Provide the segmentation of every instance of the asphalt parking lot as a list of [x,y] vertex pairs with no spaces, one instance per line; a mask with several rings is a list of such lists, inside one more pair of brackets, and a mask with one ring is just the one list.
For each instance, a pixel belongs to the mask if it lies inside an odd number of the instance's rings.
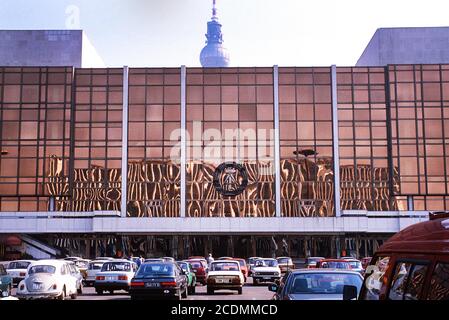
[[[195,294],[188,297],[187,300],[270,300],[274,293],[268,291],[268,284],[262,284],[255,286],[252,283],[252,278],[249,278],[243,289],[243,295],[238,295],[236,291],[224,290],[216,291],[214,295],[207,295],[206,290],[206,286],[201,285],[197,285]],[[106,293],[102,295],[97,295],[93,287],[84,287],[83,294],[77,296],[77,300],[129,300],[130,298],[126,291],[115,291],[114,294],[110,294]],[[16,289],[14,287],[12,294],[15,295]]]

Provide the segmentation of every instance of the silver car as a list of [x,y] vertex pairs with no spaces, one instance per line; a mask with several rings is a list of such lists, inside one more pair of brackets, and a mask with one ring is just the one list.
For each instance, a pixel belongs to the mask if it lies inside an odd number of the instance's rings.
[[344,294],[345,286],[351,287],[359,293],[363,283],[363,278],[360,273],[351,270],[339,269],[320,269],[300,269],[292,271],[280,285],[275,284],[269,285],[269,290],[275,293],[273,300],[343,300]]
[[94,285],[97,294],[101,295],[105,291],[109,291],[112,295],[115,290],[122,290],[129,291],[132,277],[133,278],[135,273],[138,269],[137,264],[131,261],[122,259],[116,259],[116,260],[105,262],[102,267],[100,272],[97,273]]

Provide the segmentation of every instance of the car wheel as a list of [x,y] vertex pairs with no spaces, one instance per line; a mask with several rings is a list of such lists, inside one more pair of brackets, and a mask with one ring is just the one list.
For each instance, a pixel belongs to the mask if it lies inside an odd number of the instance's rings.
[[12,284],[10,284],[7,288],[7,295],[8,297],[11,296],[12,288]]
[[184,291],[182,295],[183,298],[187,299],[188,297],[189,292],[187,291],[189,291],[187,286],[186,286]]
[[83,292],[83,285],[84,284],[80,283],[80,287],[77,289],[77,293],[80,294],[84,293]]
[[66,296],[66,290],[65,286],[64,286],[62,291],[58,298],[60,300],[65,300]]
[[241,295],[242,295],[242,288],[238,288],[238,294]]
[[190,290],[189,294],[195,294],[196,292],[196,287],[194,286],[189,288],[191,289]]
[[255,285],[255,286],[259,284],[259,280],[258,279],[254,279],[253,277],[253,285]]
[[77,293],[73,293],[75,294],[70,295],[71,299],[73,300],[77,299]]
[[103,295],[103,290],[97,289],[96,292],[98,295]]
[[209,295],[213,295],[214,293],[214,289],[208,287],[207,290],[207,294]]

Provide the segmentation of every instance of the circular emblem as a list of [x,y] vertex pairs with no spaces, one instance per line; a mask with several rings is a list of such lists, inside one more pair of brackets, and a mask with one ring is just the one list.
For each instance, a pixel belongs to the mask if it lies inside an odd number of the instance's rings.
[[224,196],[236,196],[242,193],[246,188],[248,184],[248,177],[246,169],[241,165],[234,162],[226,162],[219,165],[216,169],[214,173],[213,179],[213,183],[216,190]]

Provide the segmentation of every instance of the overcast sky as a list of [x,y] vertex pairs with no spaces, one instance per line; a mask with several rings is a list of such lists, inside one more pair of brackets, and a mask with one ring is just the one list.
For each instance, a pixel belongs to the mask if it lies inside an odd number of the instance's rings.
[[[384,27],[449,26],[449,0],[378,0],[374,1],[350,0],[217,0],[219,21],[223,24],[224,39],[231,56],[231,66],[291,66],[354,65],[377,28]],[[107,66],[178,66],[184,64],[188,66],[200,66],[199,55],[205,41],[206,23],[211,17],[211,0],[0,0],[0,29],[83,29]]]

